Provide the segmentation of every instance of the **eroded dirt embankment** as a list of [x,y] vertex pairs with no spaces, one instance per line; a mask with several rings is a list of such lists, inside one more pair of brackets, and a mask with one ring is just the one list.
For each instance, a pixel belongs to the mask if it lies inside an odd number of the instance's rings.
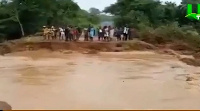
[[[0,44],[0,54],[3,55],[9,53],[23,51],[32,50],[47,49],[53,51],[66,50],[77,51],[83,53],[91,54],[95,54],[99,52],[116,52],[129,51],[138,50],[143,51],[150,50],[163,54],[167,54],[172,55],[179,59],[181,61],[189,65],[198,66],[200,66],[200,55],[198,50],[188,46],[187,44],[175,44],[161,45],[157,45],[155,46],[142,41],[136,40],[132,41],[124,42],[96,42],[98,41],[92,42],[71,42],[51,41],[37,41],[33,42],[21,41],[15,42],[17,41],[8,42]],[[185,56],[183,55],[187,55],[187,56]],[[188,55],[192,55],[190,56],[188,56]]]
[[61,41],[55,42],[57,41],[52,42],[46,41],[42,41],[44,42],[19,42],[17,43],[13,42],[9,42],[0,44],[0,50],[1,54],[5,54],[15,52],[31,50],[47,49],[53,51],[64,50],[68,50],[79,51],[79,52],[83,51],[92,50],[106,52],[117,52],[133,50],[145,50],[156,49],[156,47],[150,44],[145,43],[140,41],[124,42],[59,42]]

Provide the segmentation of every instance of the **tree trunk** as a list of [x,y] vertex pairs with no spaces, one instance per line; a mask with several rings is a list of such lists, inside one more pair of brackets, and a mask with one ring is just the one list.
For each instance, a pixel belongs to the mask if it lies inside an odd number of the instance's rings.
[[23,26],[20,21],[18,17],[19,16],[16,17],[18,22],[19,23],[22,36],[23,38],[25,34],[24,31]]
[[20,28],[22,36],[23,38],[25,36],[24,29],[22,24],[19,19],[18,12],[16,9],[16,15],[15,15],[18,23],[19,23]]
[[23,38],[25,35],[24,31],[23,26],[19,20],[18,23],[19,23],[22,36]]

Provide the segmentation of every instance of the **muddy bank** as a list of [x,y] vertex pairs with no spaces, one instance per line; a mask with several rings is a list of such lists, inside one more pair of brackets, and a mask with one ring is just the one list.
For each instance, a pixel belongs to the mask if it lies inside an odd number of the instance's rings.
[[[151,44],[138,40],[129,41],[121,42],[116,42],[118,41],[112,42],[100,42],[96,41],[92,42],[82,42],[84,41],[76,42],[72,42],[54,41],[50,41],[34,40],[36,41],[30,40],[25,40],[23,41],[17,40],[15,41],[9,41],[5,43],[1,43],[0,46],[0,50],[1,54],[3,54],[21,51],[32,50],[46,49],[54,51],[61,50],[59,49],[68,50],[82,51],[85,50],[93,50],[105,52],[118,52],[127,51],[138,50],[142,51],[151,50],[158,51],[168,49],[179,52],[181,54],[191,55],[195,53],[195,50],[186,45],[175,44],[163,45],[157,45],[155,46]],[[162,52],[168,54],[169,50],[168,52]]]
[[1,54],[3,54],[15,52],[21,51],[32,50],[47,49],[52,51],[65,50],[82,51],[89,50],[93,50],[107,52],[119,52],[127,50],[152,50],[157,48],[154,46],[140,41],[122,42],[69,42],[51,41],[53,42],[48,41],[46,41],[41,42],[16,42],[18,43],[13,42],[9,42],[0,44],[0,50]]
[[[34,51],[42,49],[46,49],[52,51],[62,51],[63,49],[64,53],[70,53],[73,51],[75,51],[86,54],[96,54],[100,52],[124,52],[136,50],[143,51],[154,51],[163,54],[167,54],[172,55],[176,57],[181,61],[189,65],[198,66],[200,66],[200,55],[198,50],[188,46],[187,44],[177,44],[157,45],[155,46],[142,41],[136,40],[124,42],[100,42],[96,41],[92,42],[82,42],[84,41],[77,42],[73,42],[53,41],[33,41],[28,40],[30,41],[25,40],[27,41],[9,41],[5,43],[0,44],[0,54],[3,55],[9,53],[25,51]],[[193,57],[189,57],[183,56],[181,55],[193,55]],[[64,50],[71,50],[69,51],[64,51]]]

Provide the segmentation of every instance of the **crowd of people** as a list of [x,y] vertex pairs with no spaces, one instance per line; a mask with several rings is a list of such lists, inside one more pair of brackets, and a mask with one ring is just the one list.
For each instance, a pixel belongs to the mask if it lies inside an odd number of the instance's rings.
[[94,37],[98,37],[98,40],[101,41],[111,41],[114,39],[118,41],[123,41],[132,40],[134,35],[131,33],[135,30],[133,28],[129,28],[126,26],[122,28],[115,28],[110,26],[106,26],[97,28],[95,28],[92,26],[86,27],[88,28],[81,29],[80,27],[76,27],[68,26],[64,28],[64,27],[55,28],[54,26],[50,27],[43,26],[43,36],[45,40],[56,40],[56,39],[60,40],[71,41],[79,41],[79,39],[81,36],[82,34],[84,37],[84,41],[93,41]]

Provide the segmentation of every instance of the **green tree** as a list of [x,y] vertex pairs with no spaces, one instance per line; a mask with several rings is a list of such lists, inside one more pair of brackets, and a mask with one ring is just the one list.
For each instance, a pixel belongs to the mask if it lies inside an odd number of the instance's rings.
[[165,10],[161,7],[161,3],[159,1],[149,0],[118,0],[117,3],[113,4],[109,7],[106,7],[104,11],[106,13],[110,13],[116,16],[116,25],[128,24],[132,26],[136,26],[141,23],[143,23],[149,25],[158,25],[163,17],[163,10]]
[[50,25],[59,26],[73,25],[80,26],[85,26],[91,24],[99,24],[99,17],[93,14],[88,13],[87,11],[81,10],[79,6],[72,0],[1,0],[0,3],[0,36],[4,36],[8,39],[16,39],[26,35],[33,34],[41,30],[41,29],[43,25],[52,26]]

